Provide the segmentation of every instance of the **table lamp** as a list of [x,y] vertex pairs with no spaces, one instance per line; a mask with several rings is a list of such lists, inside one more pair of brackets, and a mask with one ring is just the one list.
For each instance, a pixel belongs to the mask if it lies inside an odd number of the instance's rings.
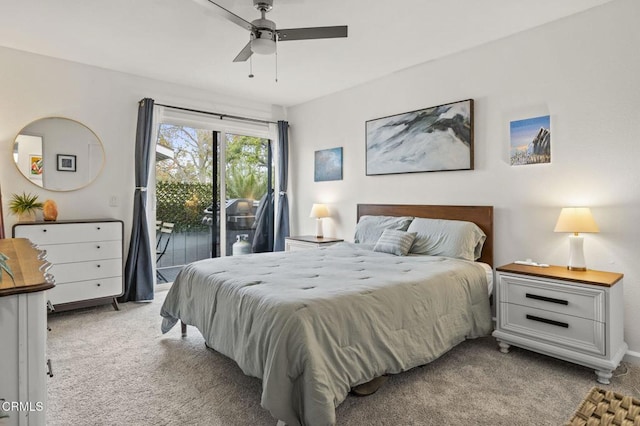
[[327,206],[323,204],[313,204],[310,214],[310,218],[316,218],[316,238],[323,238],[323,229],[322,218],[329,217],[329,212]]
[[554,232],[568,232],[574,234],[569,236],[570,242],[570,251],[567,269],[579,271],[586,271],[586,266],[583,247],[583,237],[578,233],[595,233],[599,232],[598,227],[593,218],[590,209],[585,207],[570,207],[568,208],[562,208]]

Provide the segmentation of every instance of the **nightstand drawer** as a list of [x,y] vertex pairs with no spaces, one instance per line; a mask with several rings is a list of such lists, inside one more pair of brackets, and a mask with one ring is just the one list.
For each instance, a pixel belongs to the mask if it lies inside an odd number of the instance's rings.
[[501,288],[499,292],[501,302],[519,305],[596,321],[604,322],[605,292],[597,288],[566,285],[528,278],[524,279],[517,276],[501,275],[499,284]]
[[502,303],[501,305],[503,314],[500,318],[499,328],[524,335],[528,337],[546,341],[550,343],[600,355],[605,355],[605,327],[604,323],[582,318],[514,304]]

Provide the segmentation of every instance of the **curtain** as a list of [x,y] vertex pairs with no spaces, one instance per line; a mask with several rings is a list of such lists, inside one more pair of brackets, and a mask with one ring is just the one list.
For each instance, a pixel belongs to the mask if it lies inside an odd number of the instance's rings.
[[265,194],[261,199],[256,212],[256,228],[252,244],[252,252],[255,253],[270,252],[273,248],[273,235],[269,227],[273,224],[272,212],[273,210],[273,198],[270,190]]
[[147,185],[149,176],[150,156],[154,101],[153,99],[146,98],[139,102],[135,149],[135,182],[134,205],[131,238],[128,255],[125,267],[125,290],[123,296],[118,299],[122,302],[133,301],[150,301],[154,298],[152,255],[147,224],[146,200],[147,196]]
[[289,126],[287,121],[278,121],[278,172],[279,176],[278,209],[276,217],[276,228],[274,242],[274,251],[284,251],[285,245],[285,237],[289,237],[289,210],[287,194],[288,178],[288,128]]

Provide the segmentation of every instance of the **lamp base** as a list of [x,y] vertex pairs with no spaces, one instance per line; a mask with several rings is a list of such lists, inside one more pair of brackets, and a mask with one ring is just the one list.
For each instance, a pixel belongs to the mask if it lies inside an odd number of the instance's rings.
[[579,235],[569,235],[570,243],[570,251],[569,260],[567,268],[568,270],[577,271],[587,271],[584,255],[583,244],[583,237]]
[[317,218],[316,221],[316,238],[323,238],[323,227],[322,218]]
[[567,266],[567,269],[573,271],[585,271],[588,269],[585,267],[579,267]]

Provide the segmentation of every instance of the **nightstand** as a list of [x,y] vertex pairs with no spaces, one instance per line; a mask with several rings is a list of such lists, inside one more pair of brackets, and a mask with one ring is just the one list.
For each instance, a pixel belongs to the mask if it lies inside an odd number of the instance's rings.
[[566,267],[552,266],[546,268],[511,263],[497,268],[497,324],[493,336],[498,340],[501,352],[507,353],[512,345],[558,358],[595,369],[598,383],[608,384],[614,369],[618,367],[627,349],[623,334],[624,323],[623,274],[591,270],[583,271],[569,271]]
[[285,251],[291,251],[314,248],[327,247],[345,240],[340,239],[325,237],[320,237],[312,236],[306,235],[308,236],[293,236],[285,238]]

